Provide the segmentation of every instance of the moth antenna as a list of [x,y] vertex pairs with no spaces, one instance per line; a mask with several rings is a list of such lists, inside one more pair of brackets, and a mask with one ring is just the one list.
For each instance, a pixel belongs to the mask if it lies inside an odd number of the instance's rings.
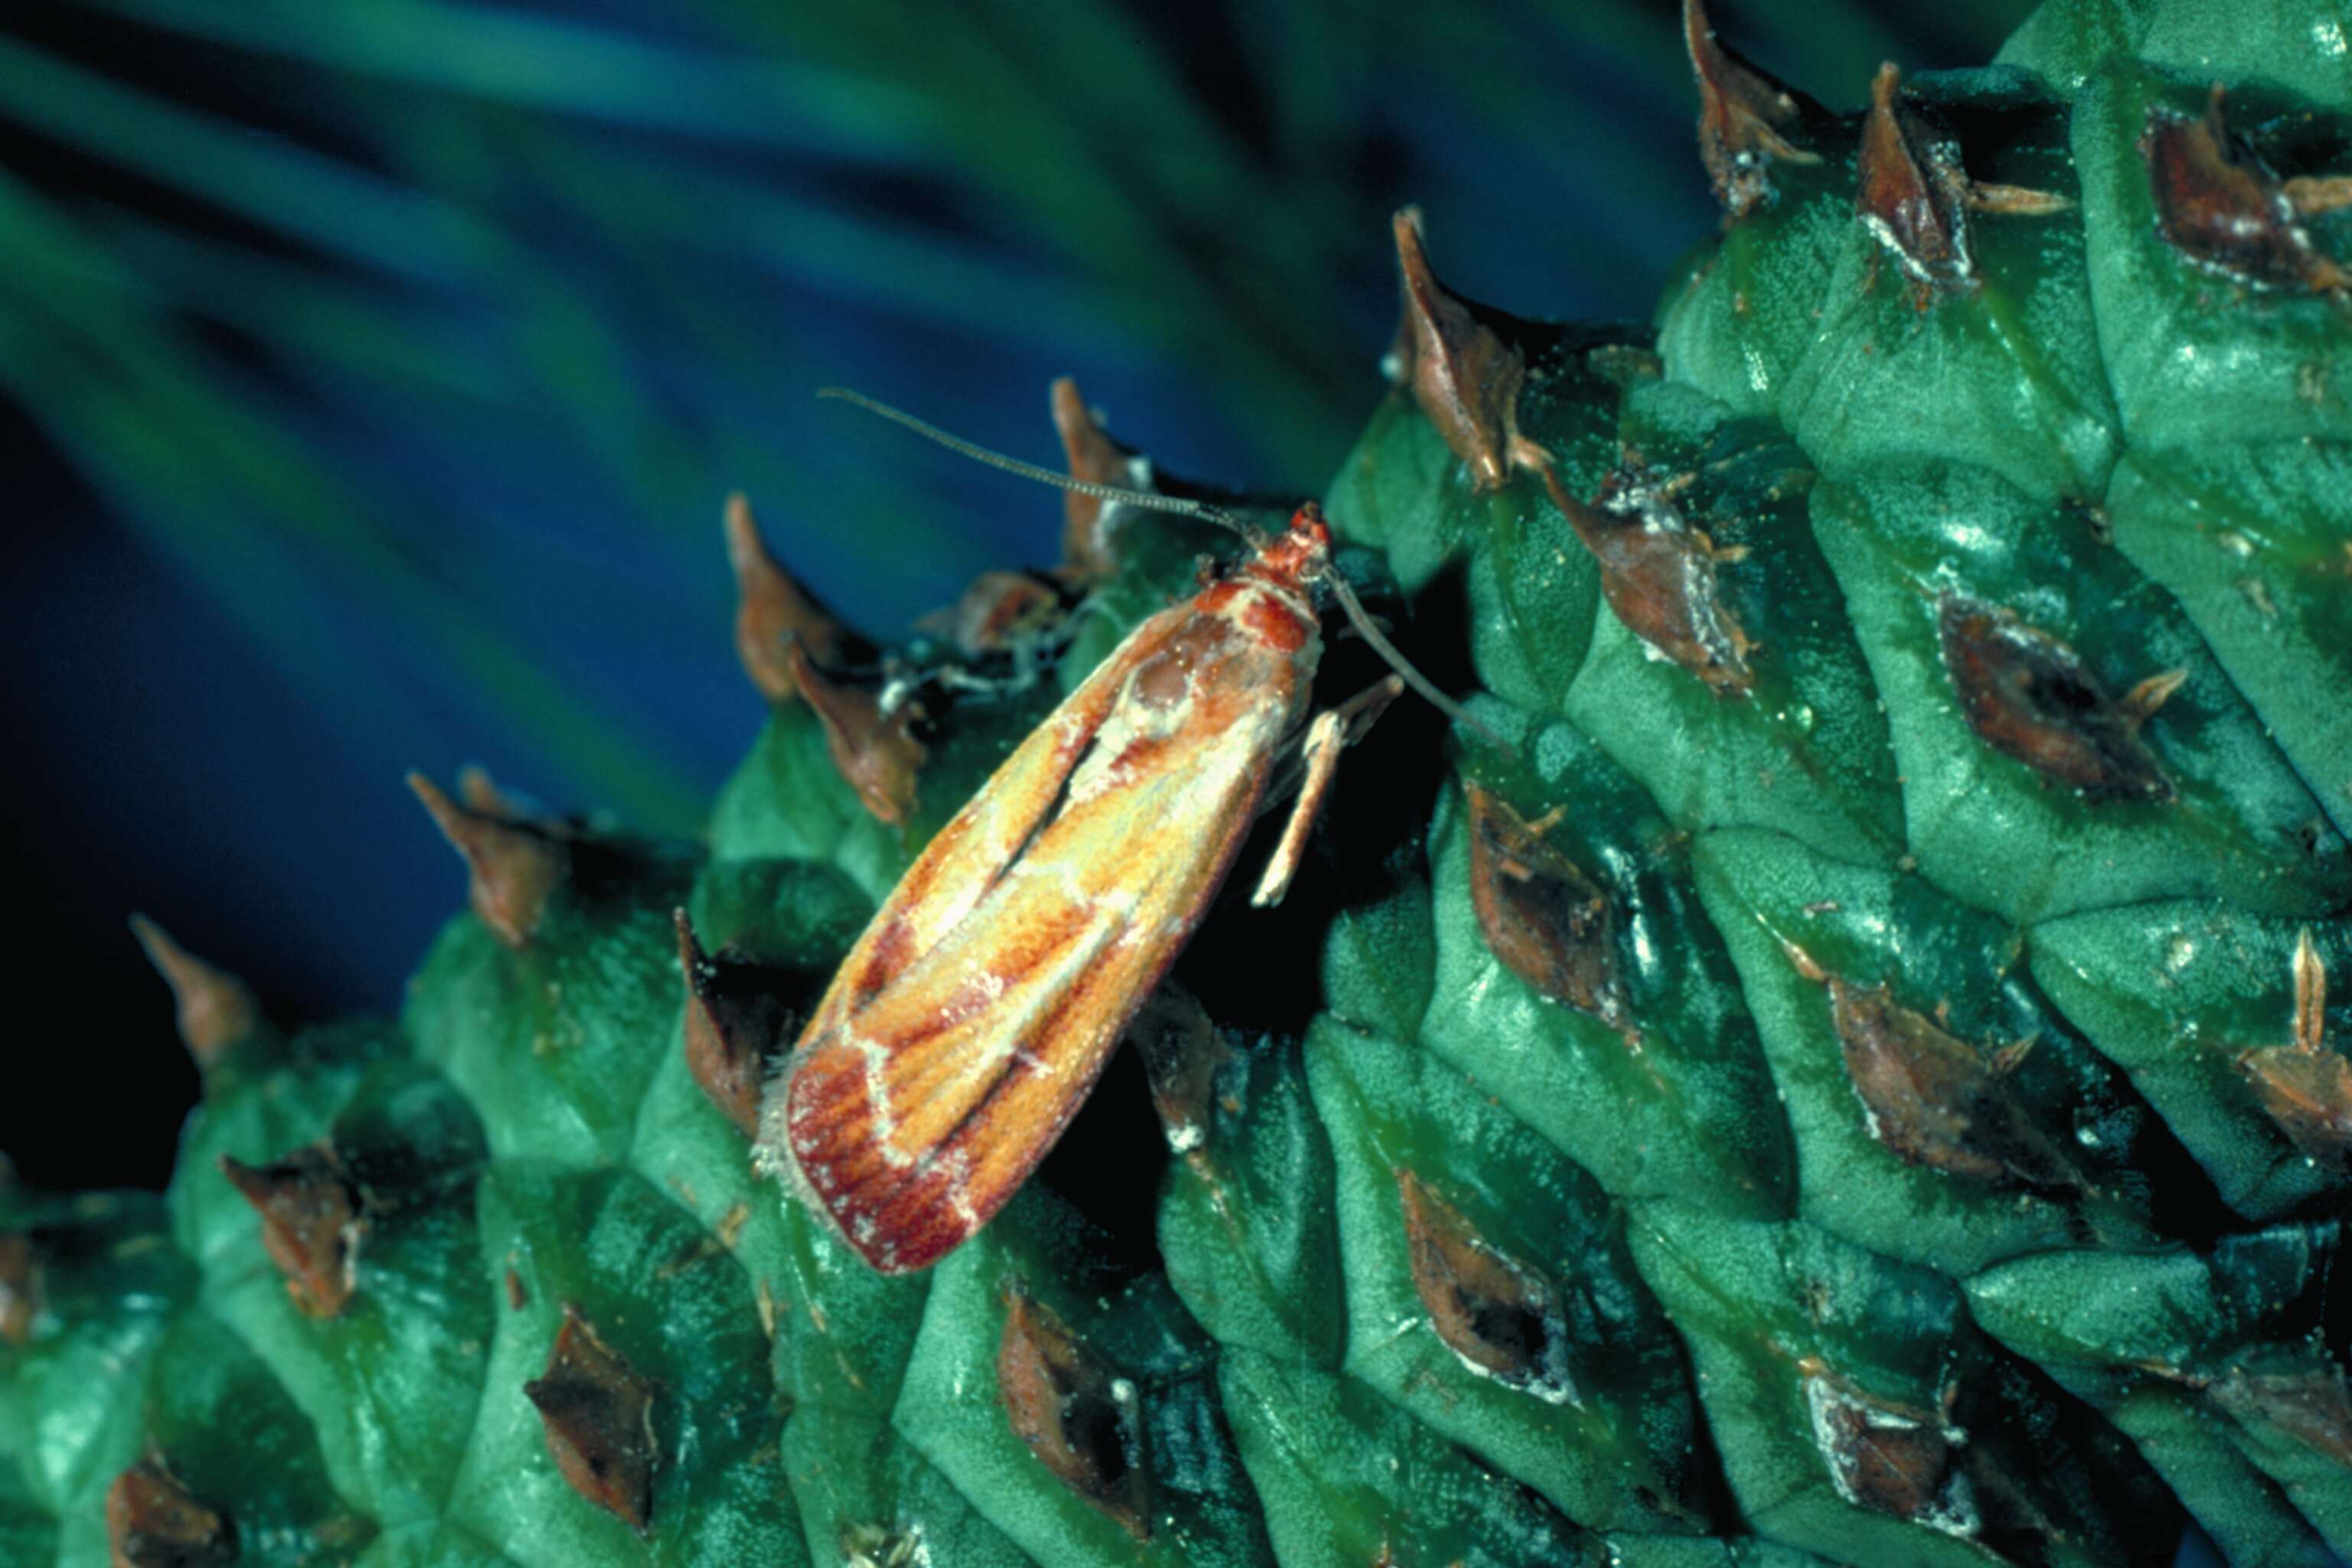
[[820,399],[843,401],[891,421],[960,455],[998,469],[1060,489],[1156,510],[1193,517],[1237,533],[1255,547],[1264,543],[1261,532],[1213,503],[1118,486],[1085,480],[984,447],[931,425],[905,411],[844,386],[819,387],[815,395]]
[[1329,569],[1323,578],[1351,623],[1372,648],[1416,692],[1453,721],[1464,725],[1508,755],[1516,755],[1516,750],[1505,739],[1434,686],[1378,628],[1351,589],[1336,569]]
[[[1265,546],[1263,532],[1212,503],[1080,479],[988,448],[940,428],[903,410],[846,387],[824,386],[815,392],[819,399],[843,401],[890,421],[954,452],[982,464],[1060,489],[1198,519],[1231,530],[1257,549]],[[1365,641],[1419,694],[1451,720],[1475,731],[1508,755],[1515,751],[1507,742],[1431,683],[1379,630],[1351,590],[1336,571],[1328,571],[1323,578]]]

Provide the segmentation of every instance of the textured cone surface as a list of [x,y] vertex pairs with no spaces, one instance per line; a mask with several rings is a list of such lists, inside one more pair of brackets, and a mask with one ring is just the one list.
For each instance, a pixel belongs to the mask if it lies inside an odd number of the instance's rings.
[[[1393,226],[1407,296],[1391,388],[1326,498],[1346,573],[1400,645],[1469,702],[1477,730],[1401,701],[1355,747],[1281,908],[1221,897],[1058,1151],[993,1222],[928,1273],[880,1277],[749,1162],[758,1085],[909,858],[1092,666],[1232,541],[1190,521],[1073,498],[1060,571],[978,583],[887,699],[730,510],[744,663],[774,710],[693,847],[527,818],[489,791],[421,792],[467,858],[472,907],[433,944],[398,1019],[278,1034],[194,970],[213,1056],[169,1194],[39,1195],[0,1183],[0,1559],[95,1568],[114,1561],[590,1565],[1799,1568],[1811,1563],[2084,1568],[2169,1562],[2190,1517],[2236,1565],[2313,1568],[2352,1553],[2352,1435],[2341,1254],[2352,1109],[2352,92],[2340,5],[2053,0],[1990,68],[1827,85],[1869,108],[1832,114],[1738,59],[1689,5],[1703,162],[1726,218],[1671,279],[1654,331],[1538,324],[1446,290],[1408,213]],[[1064,383],[1052,413],[1084,476],[1156,483]],[[1336,702],[1386,673],[1360,642],[1334,637],[1320,680]]]

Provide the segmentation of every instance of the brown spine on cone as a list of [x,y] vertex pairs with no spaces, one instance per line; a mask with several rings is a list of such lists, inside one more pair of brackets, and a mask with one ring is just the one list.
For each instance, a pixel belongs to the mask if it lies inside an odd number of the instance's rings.
[[113,1568],[211,1568],[234,1562],[238,1556],[237,1534],[230,1519],[194,1497],[158,1458],[150,1455],[121,1472],[107,1490],[105,1510]]
[[1458,1357],[1501,1384],[1558,1401],[1574,1396],[1567,1364],[1565,1329],[1557,1289],[1540,1271],[1507,1255],[1486,1240],[1460,1212],[1436,1195],[1413,1172],[1396,1170],[1412,1275],[1433,1331]]
[[790,1010],[767,984],[741,983],[758,977],[761,968],[724,954],[714,957],[704,951],[685,909],[674,910],[681,969],[688,989],[683,1043],[690,1073],[715,1107],[749,1137],[757,1137],[763,1085],[772,1063],[789,1048],[796,1025]]
[[1939,652],[1968,724],[1991,748],[2025,763],[2050,783],[2073,787],[2092,804],[2117,802],[2168,803],[2176,791],[2137,731],[2147,713],[2176,684],[2147,689],[2137,702],[2114,700],[2069,644],[1997,606],[1949,595],[1937,605]]
[[2273,1047],[2246,1054],[2238,1065],[2252,1085],[2264,1111],[2303,1155],[2339,1172],[2352,1165],[2352,1059],[2335,1050],[2304,1054],[2291,1047]]
[[[2190,263],[2254,288],[2342,295],[2352,284],[2352,272],[2316,247],[2303,218],[2343,200],[2334,181],[2283,182],[2228,130],[2223,88],[2214,84],[2202,116],[2186,117],[2159,109],[2152,110],[2137,147],[2147,168],[2159,231],[2171,247]],[[2298,193],[2309,205],[2298,208]]]
[[1013,1430],[1066,1487],[1140,1540],[1149,1539],[1150,1504],[1137,1396],[1132,1384],[1111,1374],[1057,1315],[1014,1283],[1007,1285],[1005,1319],[996,1363],[1000,1404]]
[[2209,1385],[2208,1395],[2237,1422],[2247,1426],[2269,1426],[2347,1471],[2352,1471],[2352,1391],[2348,1391],[2345,1370],[2321,1352],[2290,1364],[2264,1366],[2259,1369],[2235,1368]]
[[1957,142],[1927,122],[1898,98],[1900,69],[1886,62],[1875,75],[1858,154],[1856,215],[1916,286],[1922,309],[1934,291],[1972,288],[1976,276],[1969,216],[1972,212],[2008,216],[2046,216],[2067,211],[2074,203],[2058,194],[1972,180],[1964,167]]
[[152,921],[135,913],[131,919],[131,930],[153,966],[170,985],[176,1002],[178,1032],[200,1070],[209,1071],[239,1041],[255,1033],[261,1022],[258,1005],[249,989],[235,976],[189,953]]
[[1835,1490],[1849,1503],[1897,1520],[1919,1520],[1931,1515],[1956,1519],[1969,1513],[1968,1479],[1960,1461],[1966,1436],[1936,1412],[1882,1400],[1837,1376],[1817,1359],[1809,1357],[1800,1363],[1816,1447],[1828,1466]]
[[803,648],[795,643],[786,653],[796,687],[824,730],[829,754],[841,776],[849,783],[870,815],[887,826],[904,825],[916,805],[918,774],[928,755],[926,748],[912,736],[913,707],[908,704],[886,716],[872,690],[830,679]]
[[[1069,476],[1088,483],[1145,489],[1148,477],[1137,453],[1108,437],[1095,411],[1087,404],[1073,379],[1066,376],[1052,383],[1049,397],[1052,416],[1064,448]],[[1060,577],[1076,586],[1097,582],[1115,572],[1118,563],[1107,525],[1113,521],[1106,510],[1113,504],[1098,497],[1066,491]]]
[[29,1236],[22,1232],[0,1232],[0,1340],[20,1348],[28,1343],[44,1303],[42,1270]]
[[1707,533],[1688,524],[1675,500],[1676,483],[1629,466],[1607,475],[1594,505],[1588,507],[1557,492],[1554,499],[1600,569],[1603,594],[1618,620],[1644,643],[1695,677],[1720,698],[1745,697],[1756,679],[1748,658],[1754,646],[1721,596],[1717,573],[1721,562]]
[[461,766],[458,774],[457,798],[467,809],[477,814],[500,817],[509,820],[520,820],[530,815],[518,801],[505,794],[486,769],[471,763]]
[[548,1451],[566,1482],[583,1498],[624,1521],[642,1536],[649,1528],[653,1503],[652,1488],[659,1456],[653,1425],[654,1386],[605,1342],[576,1305],[568,1303],[542,1376],[525,1384],[523,1392],[541,1415]]
[[1520,431],[1517,405],[1528,377],[1525,355],[1464,300],[1444,288],[1432,270],[1423,245],[1419,210],[1408,205],[1393,215],[1392,226],[1402,283],[1403,310],[1386,365],[1392,379],[1411,390],[1417,405],[1464,466],[1475,491],[1497,490],[1520,471],[1537,475],[1558,508],[1573,520],[1580,507],[1566,492],[1550,451]]
[[729,496],[723,516],[729,556],[738,587],[735,635],[740,662],[753,685],[772,704],[790,701],[798,695],[787,651],[795,645],[807,647],[821,662],[837,658],[841,643],[841,625],[784,573],[767,552],[747,498],[739,493]]
[[1229,1056],[1222,1037],[1201,1002],[1171,981],[1164,981],[1147,998],[1129,1026],[1126,1038],[1135,1047],[1144,1065],[1150,1093],[1171,1150],[1190,1155],[1205,1142],[1217,1071]]
[[2294,993],[2292,1044],[2249,1051],[2238,1058],[2239,1070],[2247,1077],[2263,1110],[2301,1152],[2315,1162],[2339,1171],[2352,1164],[2352,1059],[2326,1046],[2325,1022],[2326,973],[2307,927],[2300,931],[2291,970]]
[[1524,356],[1437,279],[1426,256],[1418,208],[1405,207],[1395,214],[1391,223],[1402,284],[1403,311],[1394,352],[1399,374],[1423,411],[1467,468],[1475,489],[1493,490],[1507,483],[1519,460],[1517,405],[1527,374]]
[[1488,948],[1504,966],[1546,998],[1600,1019],[1631,1038],[1635,1036],[1618,976],[1615,906],[1604,890],[1500,798],[1474,783],[1467,789],[1473,908]]
[[1858,158],[1857,216],[1910,277],[1924,286],[1947,289],[1965,286],[1974,278],[1966,211],[1968,181],[1950,143],[1937,139],[1896,101],[1901,71],[1891,62],[1883,64],[1874,79]]
[[218,1162],[222,1173],[261,1216],[264,1249],[286,1279],[288,1295],[306,1316],[332,1319],[345,1308],[355,1290],[357,1257],[363,1225],[360,1200],[331,1149],[321,1146],[297,1150],[277,1163],[253,1167],[224,1154]]
[[1719,44],[1699,0],[1683,0],[1684,36],[1700,93],[1698,137],[1702,160],[1717,199],[1730,222],[1738,220],[1772,195],[1769,168],[1772,163],[1819,163],[1820,155],[1793,146],[1780,132],[1801,121],[1810,105],[1780,82]]
[[2058,1145],[2032,1122],[2011,1084],[2004,1066],[1937,1026],[1930,1017],[1895,1003],[1885,987],[1859,988],[1831,975],[1832,1016],[1848,1076],[1867,1114],[1867,1128],[1876,1142],[1907,1163],[1998,1184],[2080,1188],[2083,1182]]
[[469,903],[476,913],[507,946],[518,949],[527,946],[537,929],[550,898],[567,873],[570,858],[563,844],[540,828],[458,805],[422,773],[411,773],[406,781],[447,840],[464,858],[469,872]]

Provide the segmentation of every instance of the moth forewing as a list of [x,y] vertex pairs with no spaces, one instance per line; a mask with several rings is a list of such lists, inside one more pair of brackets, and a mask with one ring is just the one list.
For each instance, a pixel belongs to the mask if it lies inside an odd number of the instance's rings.
[[1192,601],[1148,619],[1035,731],[909,869],[854,948],[763,1105],[760,1161],[790,1179],[870,1265],[888,1272],[925,1268],[984,1225],[1028,1176],[1083,1101],[1129,1022],[1181,951],[1229,873],[1283,746],[1303,719],[1322,644],[1307,580],[1321,567],[1329,537],[1318,514],[1303,509],[1288,533]]
[[905,873],[838,969],[800,1037],[803,1047],[834,1030],[845,1015],[887,986],[896,975],[964,919],[1024,844],[1034,837],[1055,805],[1069,773],[1118,698],[1118,653],[1135,642],[1132,637],[1015,749],[984,787],[934,837]]

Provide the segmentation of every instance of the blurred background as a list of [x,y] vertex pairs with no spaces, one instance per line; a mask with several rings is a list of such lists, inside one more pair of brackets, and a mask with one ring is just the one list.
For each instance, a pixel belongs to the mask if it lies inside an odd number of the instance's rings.
[[[0,442],[10,511],[0,573],[7,872],[27,925],[7,946],[14,994],[70,1028],[19,1023],[17,1051],[70,1088],[0,1093],[0,1143],[39,1184],[162,1184],[194,1079],[124,919],[135,908],[251,984],[281,1021],[398,1008],[403,978],[463,893],[462,871],[399,782],[476,762],[537,799],[685,836],[762,716],[732,657],[719,506],[730,488],[751,492],[776,554],[849,619],[887,637],[988,565],[1055,557],[1060,503],[809,396],[823,383],[850,383],[989,444],[1055,463],[1045,384],[1064,373],[1171,470],[1297,493],[1318,490],[1381,390],[1376,365],[1395,319],[1386,215],[1417,200],[1448,281],[1526,315],[1644,318],[1674,258],[1716,222],[1690,137],[1694,106],[1673,6],[1663,0],[1539,0],[1472,7],[1407,0],[982,0],[902,8],[856,0],[12,0],[0,13]],[[1918,69],[1987,59],[2029,0],[1747,0],[1715,12],[1726,40],[1832,105],[1856,106],[1882,58]]]

